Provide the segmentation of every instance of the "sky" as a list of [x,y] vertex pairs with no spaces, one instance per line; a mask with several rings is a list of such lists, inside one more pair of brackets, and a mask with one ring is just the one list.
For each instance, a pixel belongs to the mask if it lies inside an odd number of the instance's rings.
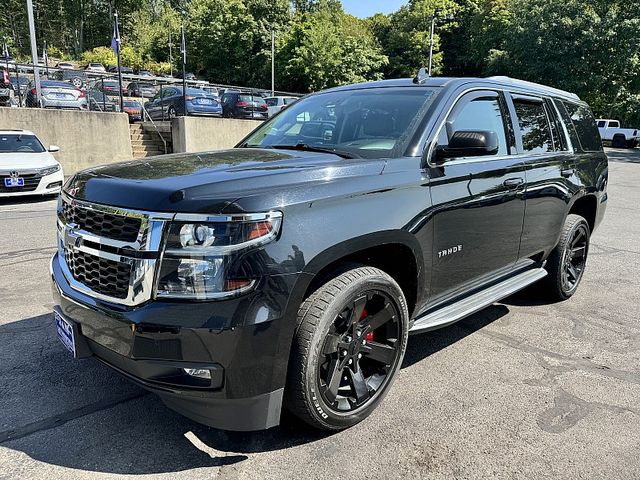
[[342,0],[343,7],[346,12],[361,18],[365,18],[377,13],[383,13],[387,14],[395,11],[402,5],[407,3],[407,0]]

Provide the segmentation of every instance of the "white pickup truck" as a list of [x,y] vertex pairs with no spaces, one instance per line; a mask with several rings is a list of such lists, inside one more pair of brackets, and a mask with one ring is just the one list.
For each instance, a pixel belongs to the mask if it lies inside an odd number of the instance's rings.
[[597,119],[597,124],[600,135],[604,143],[610,143],[613,148],[635,148],[640,142],[640,130],[636,129],[620,128],[620,123],[618,120],[604,119]]

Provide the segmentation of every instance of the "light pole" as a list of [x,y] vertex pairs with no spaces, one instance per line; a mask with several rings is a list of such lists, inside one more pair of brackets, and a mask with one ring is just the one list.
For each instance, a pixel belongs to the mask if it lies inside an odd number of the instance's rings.
[[435,10],[433,15],[432,16],[431,23],[430,36],[429,51],[428,74],[431,78],[432,70],[433,49],[434,45],[434,39],[435,21],[436,17]]
[[[433,58],[434,40],[435,30],[435,26],[437,15],[436,11],[434,11],[431,20],[429,51],[428,76],[431,77],[432,71]],[[450,21],[454,18],[452,14],[446,14],[441,17],[445,20]]]
[[271,89],[271,93],[272,97],[275,96],[275,31],[272,26],[271,35]]
[[114,39],[116,47],[117,66],[118,74],[118,86],[119,96],[120,112],[124,112],[123,105],[122,81],[121,60],[120,49],[121,51],[121,41],[118,22],[119,23],[117,9],[114,14]]
[[170,74],[171,78],[173,76],[172,59],[172,47],[171,28],[171,24],[169,27],[169,58],[170,70]]
[[36,106],[40,106],[40,97],[41,91],[40,78],[38,64],[38,58],[34,23],[33,6],[32,0],[27,0],[27,8],[30,36],[30,40],[32,57],[33,69],[36,93],[35,97],[36,99]]
[[187,109],[186,100],[187,94],[186,71],[186,43],[184,31],[184,11],[183,13],[181,28],[181,44],[180,48],[182,64],[182,73],[183,95],[182,93],[183,101],[183,106],[184,110],[183,115],[187,117]]

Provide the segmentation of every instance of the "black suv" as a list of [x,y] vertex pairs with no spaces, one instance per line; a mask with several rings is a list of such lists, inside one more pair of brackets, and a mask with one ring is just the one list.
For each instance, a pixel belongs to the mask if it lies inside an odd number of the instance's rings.
[[366,418],[385,396],[402,362],[409,335],[446,326],[537,281],[544,281],[550,298],[562,300],[573,296],[583,276],[592,233],[602,220],[607,200],[608,164],[589,106],[571,93],[506,78],[472,79],[423,78],[392,80],[341,87],[305,97],[262,125],[231,150],[160,157],[141,163],[112,164],[78,173],[66,183],[58,208],[58,252],[51,261],[57,331],[62,341],[78,358],[92,355],[142,386],[158,394],[168,406],[197,421],[226,430],[266,429],[279,423],[282,406],[315,427],[330,430],[344,429]]
[[263,96],[238,92],[225,92],[221,98],[223,110],[222,117],[233,118],[239,118],[263,120],[268,117],[268,106]]

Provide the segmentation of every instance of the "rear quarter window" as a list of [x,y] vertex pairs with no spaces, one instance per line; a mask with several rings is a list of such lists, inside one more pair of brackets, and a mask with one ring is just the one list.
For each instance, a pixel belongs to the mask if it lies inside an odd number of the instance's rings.
[[[565,107],[567,118],[563,118],[569,130],[573,141],[575,144],[576,137],[583,151],[592,152],[602,151],[602,143],[595,119],[589,108],[585,105],[566,101],[559,102]],[[562,107],[560,108],[561,114],[565,117]],[[575,135],[572,135],[572,125]]]

